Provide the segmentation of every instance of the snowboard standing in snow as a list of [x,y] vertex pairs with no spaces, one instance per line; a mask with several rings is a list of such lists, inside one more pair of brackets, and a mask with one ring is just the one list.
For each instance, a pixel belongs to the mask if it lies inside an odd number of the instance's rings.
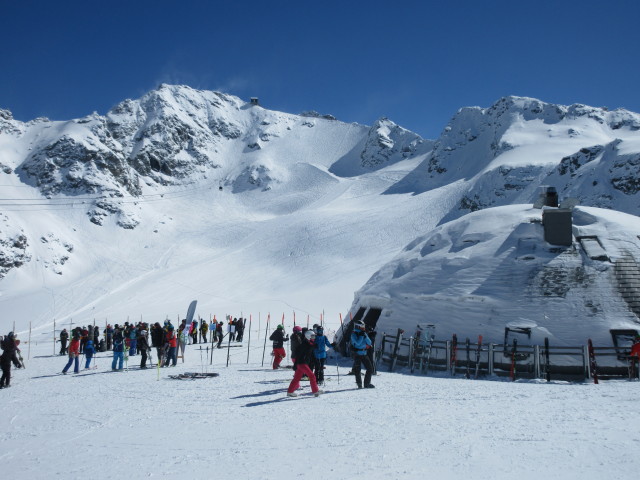
[[545,371],[546,381],[549,382],[551,381],[550,370],[550,358],[549,345],[549,341],[548,337],[545,337],[544,343],[545,347]]
[[476,352],[475,376],[476,380],[479,376],[480,359],[481,355],[482,343],[483,338],[482,335],[478,335],[478,340]]
[[470,339],[466,337],[466,371],[465,376],[468,380],[470,377],[470,361],[471,363],[470,355]]
[[591,374],[595,384],[599,383],[598,379],[597,368],[597,364],[594,349],[591,338],[588,341],[588,349],[590,364]]
[[510,377],[512,381],[515,381],[517,376],[516,367],[517,344],[517,339],[513,339],[513,343],[511,355],[511,362]]
[[450,360],[451,366],[451,375],[455,375],[456,371],[457,355],[457,335],[453,334],[452,338],[451,351],[451,356]]

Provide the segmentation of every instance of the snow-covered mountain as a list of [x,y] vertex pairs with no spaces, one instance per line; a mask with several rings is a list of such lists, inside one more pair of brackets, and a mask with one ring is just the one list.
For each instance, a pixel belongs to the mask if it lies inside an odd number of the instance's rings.
[[162,317],[180,315],[190,299],[198,297],[201,316],[241,311],[257,314],[297,311],[317,319],[322,313],[335,319],[350,306],[354,294],[376,270],[394,258],[405,246],[442,223],[486,207],[534,202],[541,184],[556,186],[562,198],[577,197],[582,205],[610,208],[635,215],[640,214],[640,115],[622,110],[610,111],[578,105],[563,107],[519,97],[505,97],[489,108],[461,108],[437,140],[426,140],[383,117],[371,127],[340,122],[331,116],[308,112],[298,115],[272,111],[230,95],[163,84],[138,100],[124,100],[104,116],[93,114],[81,119],[57,122],[42,118],[25,123],[15,120],[7,109],[0,111],[0,183],[3,193],[0,205],[0,302],[9,318],[28,319],[43,327],[54,319],[121,319],[128,316]]

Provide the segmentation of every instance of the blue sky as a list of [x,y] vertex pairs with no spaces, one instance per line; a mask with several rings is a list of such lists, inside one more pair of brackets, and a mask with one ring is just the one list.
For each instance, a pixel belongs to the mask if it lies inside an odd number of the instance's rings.
[[0,0],[0,108],[11,109],[15,118],[26,121],[42,115],[57,120],[81,117],[96,111],[102,115],[125,98],[138,98],[161,83],[185,84],[195,88],[225,91],[245,99],[257,95],[265,108],[294,113],[312,110],[335,115],[340,120],[370,125],[382,115],[427,138],[436,138],[457,109],[466,106],[488,107],[504,95],[531,96],[550,103],[621,107],[640,113],[640,36],[638,32],[640,2],[634,1],[428,1],[240,1],[147,0],[77,1]]

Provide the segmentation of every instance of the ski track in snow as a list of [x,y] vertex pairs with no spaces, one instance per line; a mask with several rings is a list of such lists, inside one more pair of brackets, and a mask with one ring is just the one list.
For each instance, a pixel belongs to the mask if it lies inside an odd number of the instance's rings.
[[[549,479],[632,478],[640,464],[633,450],[640,440],[637,416],[638,382],[613,381],[591,384],[524,382],[419,376],[383,371],[372,379],[376,389],[356,390],[353,376],[346,376],[351,361],[342,358],[338,380],[335,358],[328,359],[326,393],[318,398],[311,396],[308,383],[302,382],[302,396],[294,399],[285,397],[292,370],[270,370],[269,342],[262,367],[264,332],[252,331],[251,357],[247,364],[247,344],[230,348],[230,366],[226,368],[227,348],[215,349],[212,368],[195,345],[187,348],[186,361],[175,368],[161,369],[159,382],[156,368],[138,370],[139,356],[129,357],[130,372],[110,372],[111,357],[101,352],[95,361],[99,369],[58,376],[67,358],[51,355],[52,344],[43,341],[34,347],[26,370],[13,370],[12,387],[1,391],[5,414],[0,419],[0,456],[6,476],[34,479],[60,478],[170,478],[303,479],[495,478]],[[170,380],[168,374],[203,370],[219,372],[220,377],[194,380]]]

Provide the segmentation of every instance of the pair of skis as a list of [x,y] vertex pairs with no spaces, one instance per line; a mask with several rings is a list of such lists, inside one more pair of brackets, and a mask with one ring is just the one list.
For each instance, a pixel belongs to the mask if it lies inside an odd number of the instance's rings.
[[[450,361],[451,367],[451,374],[455,375],[457,367],[457,358],[458,344],[457,335],[453,334],[452,338],[451,357]],[[471,345],[470,340],[468,337],[465,342],[466,358],[466,368],[465,377],[470,380],[471,376]],[[479,372],[480,359],[482,348],[482,335],[479,335],[475,354],[475,367],[474,378],[478,378]]]

